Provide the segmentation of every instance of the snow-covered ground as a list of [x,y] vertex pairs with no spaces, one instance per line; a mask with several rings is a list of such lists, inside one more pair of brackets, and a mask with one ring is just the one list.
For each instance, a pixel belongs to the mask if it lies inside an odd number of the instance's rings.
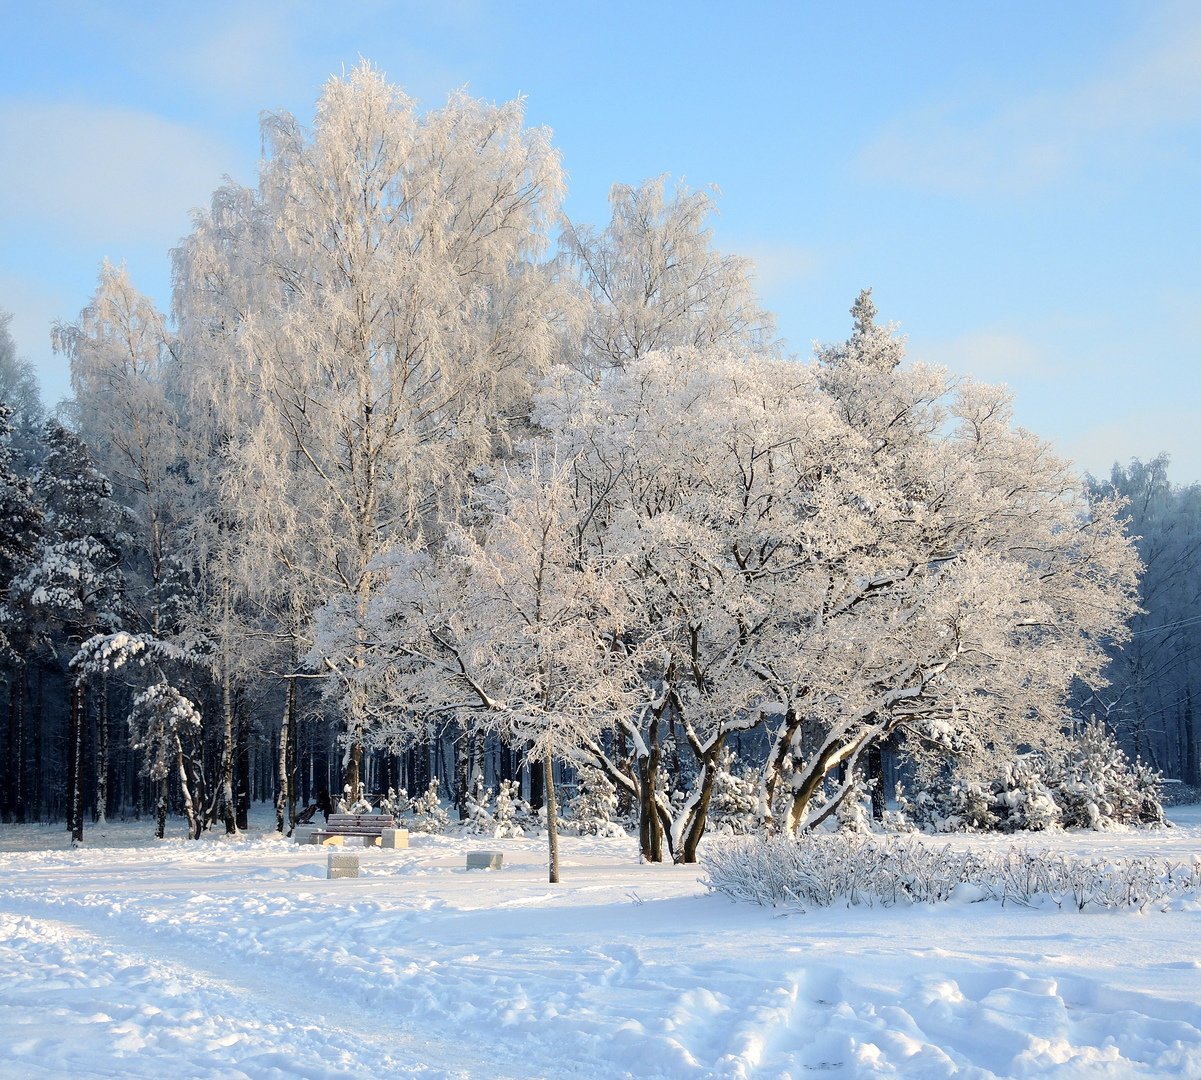
[[[326,880],[326,851],[255,832],[245,839],[153,842],[147,822],[90,830],[86,848],[72,852],[59,828],[0,825],[0,1077],[297,1078],[338,1077],[950,1077],[1201,1077],[1201,899],[1143,913],[1011,908],[990,904],[800,912],[766,910],[707,893],[697,868],[638,865],[635,841],[564,838],[564,884],[546,884],[544,841],[415,836],[410,850],[361,850],[361,878]],[[1029,842],[1088,853],[1157,854],[1182,862],[1201,855],[1201,810],[1185,808],[1170,831],[1033,837]],[[468,872],[464,852],[485,847],[504,851],[503,870]],[[1005,847],[1009,839],[956,839]]]

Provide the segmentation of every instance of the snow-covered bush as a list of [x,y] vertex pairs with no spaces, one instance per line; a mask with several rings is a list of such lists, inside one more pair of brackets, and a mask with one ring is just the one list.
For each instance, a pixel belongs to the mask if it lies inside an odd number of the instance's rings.
[[476,781],[466,793],[466,817],[463,824],[464,832],[480,835],[494,835],[495,819],[493,809],[492,789],[484,787],[481,779],[477,776]]
[[1062,827],[1100,829],[1142,825],[1161,826],[1165,824],[1162,802],[1162,777],[1139,760],[1132,763],[1103,725],[1093,723],[1086,726],[1062,755],[1055,757],[1042,753],[1025,753],[1003,764],[999,774],[990,782],[956,779],[940,785],[925,777],[922,788],[911,799],[898,792],[901,810],[923,829],[937,832],[986,830],[1009,831],[1036,831]]
[[410,827],[413,831],[427,833],[441,833],[448,827],[449,816],[441,801],[438,778],[434,777],[430,782],[426,792],[412,801],[411,808],[413,816]]
[[1064,826],[1103,830],[1118,825],[1163,825],[1165,821],[1162,803],[1162,776],[1138,760],[1132,762],[1101,722],[1093,722],[1086,725],[1076,738],[1064,761],[1051,773],[1054,796],[1062,811]]
[[983,831],[997,828],[999,820],[992,807],[994,795],[988,786],[976,781],[955,779],[935,787],[920,789],[910,798],[899,784],[897,789],[898,803],[902,813],[921,829],[932,832]]
[[709,809],[709,833],[717,835],[744,835],[755,831],[759,822],[759,792],[756,778],[739,767],[736,756],[730,750],[723,750],[719,762]]
[[936,903],[956,898],[1028,905],[1045,901],[1059,906],[1140,909],[1179,898],[1201,899],[1201,859],[1184,866],[1157,859],[1096,859],[1012,848],[1006,853],[957,851],[906,838],[873,839],[845,834],[813,833],[798,841],[782,836],[730,838],[710,843],[702,858],[710,891],[769,906],[824,907],[836,904],[889,906],[901,903]]
[[398,791],[390,786],[386,794],[381,797],[379,807],[381,814],[390,814],[396,819],[410,808],[410,802],[406,789],[402,788]]
[[494,838],[523,837],[530,815],[528,804],[521,798],[519,782],[512,780],[501,780],[497,791],[494,818],[495,822],[493,833]]
[[835,813],[840,831],[863,834],[871,832],[870,788],[860,772],[856,772],[846,795],[839,804]]
[[1041,755],[1025,754],[1005,763],[1001,779],[994,783],[991,807],[996,815],[999,829],[1003,831],[1040,831],[1061,826],[1061,813],[1047,779],[1051,770]]
[[584,765],[580,770],[577,791],[569,804],[574,828],[581,835],[587,835],[617,837],[625,835],[623,828],[613,820],[617,809],[617,794],[615,785],[600,770]]

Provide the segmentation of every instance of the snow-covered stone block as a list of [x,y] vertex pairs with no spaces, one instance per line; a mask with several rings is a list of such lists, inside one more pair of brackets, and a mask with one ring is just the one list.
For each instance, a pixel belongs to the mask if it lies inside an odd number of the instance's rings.
[[327,879],[342,878],[357,878],[359,874],[359,855],[352,853],[330,851],[327,857]]
[[401,828],[386,828],[382,830],[380,841],[383,848],[409,848],[409,830]]
[[476,851],[466,853],[466,869],[500,869],[503,861],[503,853],[498,851]]

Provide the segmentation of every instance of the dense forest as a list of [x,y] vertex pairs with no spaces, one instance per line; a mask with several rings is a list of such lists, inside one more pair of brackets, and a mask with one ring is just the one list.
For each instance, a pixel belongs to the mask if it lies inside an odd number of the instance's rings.
[[1061,760],[1102,727],[1129,755],[1189,787],[1201,786],[1195,689],[1201,685],[1201,486],[1173,485],[1165,458],[1116,466],[1109,478],[1077,477],[1048,444],[1013,424],[1008,392],[906,360],[897,327],[880,323],[869,291],[854,299],[848,337],[803,362],[782,356],[743,260],[713,250],[710,195],[659,180],[612,190],[610,223],[598,230],[562,218],[563,172],[546,132],[525,127],[519,102],[494,106],[460,95],[426,113],[366,65],[325,87],[311,131],[286,114],[264,119],[265,157],[257,187],[225,183],[173,254],[174,296],[170,320],[107,263],[89,306],[53,334],[71,366],[73,397],[48,417],[31,370],[0,323],[0,669],[8,710],[0,735],[3,820],[62,822],[82,841],[86,822],[142,816],[163,836],[169,815],[183,815],[190,835],[243,828],[250,800],[274,801],[281,831],[323,793],[438,790],[465,817],[473,792],[511,780],[555,821],[555,789],[586,770],[635,822],[646,858],[687,860],[735,787],[750,818],[777,831],[810,829],[873,794],[877,812],[896,779],[917,794],[982,791],[1033,753]]

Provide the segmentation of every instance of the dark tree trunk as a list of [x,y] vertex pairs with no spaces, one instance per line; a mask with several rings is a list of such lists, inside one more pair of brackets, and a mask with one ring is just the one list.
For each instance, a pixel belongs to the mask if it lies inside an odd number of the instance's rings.
[[701,763],[701,773],[698,779],[700,790],[698,801],[692,812],[691,818],[684,836],[679,857],[681,863],[696,863],[699,845],[707,823],[707,816],[718,772],[718,765],[724,740],[720,738],[707,751]]
[[453,738],[454,760],[454,787],[453,798],[460,822],[465,821],[467,817],[467,803],[469,764],[469,738],[465,730],[457,724]]
[[886,796],[884,780],[883,753],[882,748],[877,742],[868,747],[865,754],[865,774],[869,785],[873,818],[878,822],[882,821],[886,807]]
[[109,740],[108,679],[106,674],[102,674],[97,711],[96,776],[96,794],[94,816],[94,821],[102,824],[107,822],[109,791]]
[[245,710],[243,701],[238,701],[235,747],[236,754],[235,787],[235,820],[238,830],[248,829],[248,811],[251,792],[250,743],[250,725]]
[[531,810],[535,812],[543,807],[545,803],[544,788],[544,773],[543,762],[538,760],[528,760],[527,764],[529,779],[529,797],[528,802]]
[[659,718],[655,717],[651,722],[648,732],[648,755],[638,761],[640,799],[639,818],[640,851],[643,859],[649,862],[663,862],[663,835],[655,797],[661,758],[661,748],[658,736]]
[[553,754],[548,746],[542,765],[545,778],[546,805],[549,855],[549,882],[553,884],[559,883],[560,875],[559,839],[557,825],[557,810],[554,781]]

